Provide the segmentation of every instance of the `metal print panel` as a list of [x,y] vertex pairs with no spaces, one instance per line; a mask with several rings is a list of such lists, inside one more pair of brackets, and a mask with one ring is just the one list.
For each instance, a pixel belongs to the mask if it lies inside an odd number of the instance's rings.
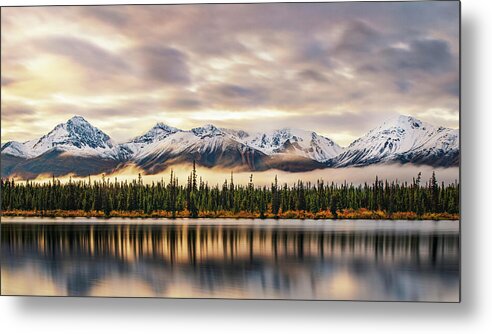
[[460,3],[453,1],[377,2],[5,7],[1,11],[1,295],[276,299],[455,302],[460,301],[460,69]]

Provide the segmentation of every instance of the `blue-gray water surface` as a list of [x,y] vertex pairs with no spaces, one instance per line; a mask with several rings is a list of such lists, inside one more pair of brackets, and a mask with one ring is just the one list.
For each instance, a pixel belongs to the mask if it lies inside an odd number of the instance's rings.
[[6,295],[118,296],[149,297],[289,299],[423,301],[438,301],[455,302],[459,300],[459,221],[424,221],[272,220],[183,219],[171,220],[149,219],[113,219],[105,220],[80,218],[66,219],[18,218],[1,217],[1,293]]

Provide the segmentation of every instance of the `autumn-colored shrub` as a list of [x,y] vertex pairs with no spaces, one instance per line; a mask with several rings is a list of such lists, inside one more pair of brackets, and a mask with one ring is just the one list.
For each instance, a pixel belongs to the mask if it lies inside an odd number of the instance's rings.
[[[141,211],[111,211],[107,216],[101,211],[65,210],[39,211],[19,210],[4,210],[0,212],[2,216],[44,217],[109,217],[132,218],[186,218],[190,217],[190,213],[186,210],[178,211],[173,214],[170,212],[161,210],[148,213]],[[388,213],[380,210],[372,211],[364,208],[359,210],[349,209],[337,210],[338,219],[382,219],[405,220],[455,220],[460,219],[459,214],[439,213],[426,213],[419,217],[415,212],[400,212]],[[293,219],[334,219],[333,214],[327,210],[314,213],[305,211],[296,211],[290,210],[285,212],[280,212],[276,218],[271,212],[264,213],[264,218]],[[199,213],[199,218],[233,218],[254,219],[260,218],[260,212],[254,212],[242,211],[236,212],[219,210],[221,211],[205,211]]]

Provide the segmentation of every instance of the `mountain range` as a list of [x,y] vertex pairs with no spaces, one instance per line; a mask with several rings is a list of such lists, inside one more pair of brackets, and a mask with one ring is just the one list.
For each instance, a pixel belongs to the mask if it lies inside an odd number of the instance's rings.
[[136,165],[148,174],[158,173],[175,164],[195,162],[203,167],[216,167],[244,171],[261,171],[270,169],[297,172],[326,168],[361,167],[376,164],[387,164],[392,163],[426,165],[437,167],[459,166],[459,130],[434,126],[409,116],[400,115],[384,122],[344,148],[328,138],[311,131],[287,128],[264,132],[256,132],[219,128],[211,124],[185,131],[159,122],[147,132],[124,143],[116,143],[109,136],[80,116],[75,116],[40,138],[24,142],[10,141],[1,146],[1,177],[15,176],[26,178],[32,178],[41,175],[59,176],[69,174],[84,176],[112,172],[130,165]]

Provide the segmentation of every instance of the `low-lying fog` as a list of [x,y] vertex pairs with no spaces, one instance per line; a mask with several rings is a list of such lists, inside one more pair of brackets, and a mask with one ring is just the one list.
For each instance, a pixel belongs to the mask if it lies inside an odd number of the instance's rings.
[[[459,167],[445,168],[435,168],[427,166],[401,165],[383,165],[378,166],[374,166],[355,168],[331,168],[307,172],[293,173],[274,170],[259,172],[234,172],[234,184],[247,184],[251,175],[253,175],[253,181],[255,185],[270,185],[274,180],[277,175],[279,184],[287,183],[292,184],[298,180],[309,181],[315,183],[319,178],[326,182],[343,183],[344,181],[355,184],[360,184],[373,182],[376,177],[383,180],[393,180],[401,182],[407,181],[411,182],[414,177],[420,172],[422,173],[422,182],[425,183],[431,176],[434,170],[439,182],[443,181],[447,184],[459,181]],[[163,180],[167,183],[169,179],[171,168],[161,173],[153,175],[146,175],[135,167],[128,167],[110,175],[105,175],[105,178],[113,181],[115,177],[120,181],[137,179],[140,172],[145,183]],[[231,172],[223,169],[212,169],[197,167],[197,174],[199,178],[211,185],[222,184],[225,179],[230,180]],[[177,166],[173,166],[172,170],[178,178],[180,184],[185,184],[192,170],[191,165],[181,165]],[[62,177],[56,178],[64,182],[69,182],[70,176],[72,180],[87,180],[88,178],[67,175]],[[35,178],[35,182],[45,182],[52,179],[48,176]],[[103,174],[99,175],[91,176],[91,180],[102,180]]]

